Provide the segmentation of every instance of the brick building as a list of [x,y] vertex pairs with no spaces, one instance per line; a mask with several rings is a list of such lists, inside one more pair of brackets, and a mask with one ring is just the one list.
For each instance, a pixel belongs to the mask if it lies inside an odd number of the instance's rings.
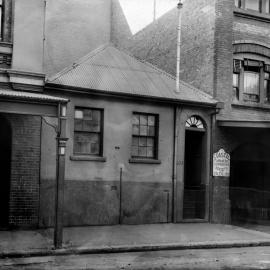
[[[41,1],[20,1],[2,0],[0,3],[0,51],[0,147],[1,151],[0,162],[1,175],[0,180],[0,229],[15,226],[36,226],[38,222],[40,183],[40,162],[41,128],[44,116],[59,117],[58,110],[60,105],[67,102],[65,99],[43,94],[43,90],[45,75],[43,71],[43,37],[44,3]],[[34,12],[29,14],[30,9]],[[55,138],[56,134],[52,136]]]
[[[269,0],[239,0],[234,1],[212,0],[190,0],[184,2],[182,20],[181,79],[208,93],[218,100],[224,102],[224,107],[216,117],[213,131],[213,154],[222,148],[231,155],[230,176],[222,177],[215,177],[211,175],[211,216],[213,222],[237,222],[241,221],[262,222],[269,222],[270,217],[269,176],[269,131],[270,117],[269,94],[270,86],[269,79],[270,49],[270,23]],[[129,50],[138,57],[154,64],[170,73],[175,74],[174,56],[176,53],[175,42],[176,44],[177,10],[172,10],[133,36],[123,35],[115,35],[114,40],[117,45]],[[115,29],[116,34],[119,29]],[[121,33],[126,33],[121,29]]]

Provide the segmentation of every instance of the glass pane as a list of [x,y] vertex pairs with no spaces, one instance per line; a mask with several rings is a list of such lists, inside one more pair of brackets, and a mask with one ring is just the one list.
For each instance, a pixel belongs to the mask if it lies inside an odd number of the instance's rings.
[[259,73],[254,72],[250,71],[245,71],[244,74],[244,93],[253,94],[259,95]]
[[88,154],[99,154],[100,150],[100,145],[99,134],[95,134],[87,133],[89,134],[83,133],[75,133],[74,138],[74,149],[75,153]]
[[140,115],[140,125],[147,125],[147,116],[145,115]]
[[92,114],[92,110],[88,109],[85,109],[84,112],[84,119],[88,120],[92,120],[93,119]]
[[147,134],[147,126],[140,126],[140,135],[146,136]]
[[145,147],[139,147],[139,155],[138,156],[142,157],[146,157],[147,155],[147,148]]
[[270,81],[269,80],[265,80],[264,83],[264,90],[266,97],[266,101],[269,102],[270,102]]
[[96,132],[100,132],[100,123],[96,121],[86,120],[84,120],[83,123],[83,130],[86,131]]
[[153,126],[149,126],[148,129],[148,134],[146,135],[151,136],[155,136],[155,127]]
[[269,13],[270,9],[270,0],[264,0],[263,3],[263,11],[266,11],[264,12]]
[[147,157],[152,157],[153,159],[154,155],[154,151],[153,147],[147,147]]
[[245,8],[248,9],[259,11],[259,5],[260,7],[259,3],[259,0],[245,0]]
[[92,120],[96,122],[100,122],[101,120],[101,111],[97,110],[92,110]]
[[147,138],[145,138],[141,137],[140,139],[139,137],[139,146],[147,146]]
[[74,129],[77,131],[82,131],[83,129],[83,120],[75,119],[74,124]]
[[75,113],[75,119],[83,119],[83,111],[81,110],[77,110],[76,108]]
[[133,132],[132,130],[133,133],[131,134],[135,135],[139,135],[139,125],[133,125]]
[[140,129],[140,135],[146,136],[147,134],[147,126],[142,126],[141,124]]
[[154,146],[154,139],[152,138],[147,138],[147,146]]
[[134,146],[138,146],[139,144],[139,138],[137,137],[132,137],[132,145]]
[[154,126],[155,124],[155,116],[148,116],[148,125],[150,126]]
[[132,123],[135,125],[139,125],[139,115],[138,114],[134,114],[133,116]]
[[270,77],[270,73],[266,72],[265,73],[265,79],[268,79],[269,81]]
[[235,74],[234,72],[233,77],[233,87],[238,87],[239,85],[239,74]]
[[131,155],[134,156],[138,156],[139,154],[139,147],[137,146],[132,146],[132,151]]

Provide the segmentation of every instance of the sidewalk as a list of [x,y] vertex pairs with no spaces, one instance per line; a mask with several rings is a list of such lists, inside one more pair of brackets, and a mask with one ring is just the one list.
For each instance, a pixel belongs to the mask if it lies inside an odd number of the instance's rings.
[[270,246],[270,234],[229,225],[211,224],[204,223],[200,224],[165,224],[143,225],[126,225],[104,226],[73,227],[64,229],[64,241],[63,248],[58,250],[53,249],[53,229],[30,231],[0,231],[0,257],[36,256],[97,253],[139,251],[157,250],[205,248],[220,248],[237,247],[260,246]]

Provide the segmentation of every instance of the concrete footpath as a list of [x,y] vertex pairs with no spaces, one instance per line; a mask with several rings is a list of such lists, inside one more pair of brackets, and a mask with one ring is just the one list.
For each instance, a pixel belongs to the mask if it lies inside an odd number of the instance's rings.
[[104,226],[72,227],[64,229],[64,243],[62,249],[54,250],[53,245],[53,229],[29,231],[0,231],[0,257],[46,256],[53,255],[84,254],[119,252],[152,251],[159,250],[201,249],[260,246],[270,246],[270,234],[268,233],[227,225],[202,223],[202,224],[187,223],[185,224],[165,224],[143,225],[126,225]]

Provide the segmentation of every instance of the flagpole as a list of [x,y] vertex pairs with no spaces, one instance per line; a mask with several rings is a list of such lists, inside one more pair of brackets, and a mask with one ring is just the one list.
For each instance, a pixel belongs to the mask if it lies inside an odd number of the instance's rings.
[[179,93],[180,91],[180,63],[181,45],[181,20],[182,14],[181,10],[183,6],[181,0],[179,0],[179,3],[177,4],[178,12],[178,19],[177,36],[177,51],[176,68],[176,90],[175,88],[176,93]]

